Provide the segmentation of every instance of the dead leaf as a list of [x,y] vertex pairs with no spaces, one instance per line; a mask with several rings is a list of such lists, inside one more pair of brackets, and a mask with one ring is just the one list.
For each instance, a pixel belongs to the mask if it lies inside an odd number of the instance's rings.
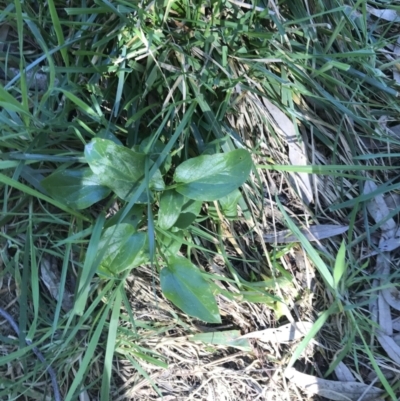
[[382,347],[386,352],[389,358],[390,358],[395,362],[400,365],[400,348],[393,339],[393,338],[379,331],[378,333],[377,331],[377,338]]
[[252,332],[242,336],[241,338],[256,338],[262,341],[268,341],[276,343],[285,343],[297,340],[305,336],[312,327],[314,323],[306,322],[298,322],[295,324],[290,323],[277,328],[271,328],[259,331]]
[[381,328],[381,331],[385,334],[391,336],[393,333],[392,321],[390,308],[389,304],[388,304],[380,291],[378,299],[379,317],[379,324]]
[[[394,139],[399,140],[400,138],[400,125],[395,125],[397,126],[391,126],[388,131],[391,133],[394,138]],[[399,53],[399,57],[400,59],[400,55]]]
[[394,342],[399,346],[400,346],[400,334],[395,334],[393,337]]
[[340,401],[356,401],[360,399],[364,401],[376,401],[379,396],[384,393],[382,389],[357,382],[348,382],[332,381],[324,379],[298,372],[295,368],[291,368],[286,370],[285,374],[286,378],[303,390],[314,395],[318,395],[331,400]]
[[344,10],[343,10],[346,15],[352,20],[353,20],[364,17],[363,16],[363,14],[357,10],[356,10],[352,7],[346,5],[345,7],[344,5]]
[[[316,241],[332,237],[333,236],[342,234],[348,230],[349,226],[331,225],[316,225],[308,228],[304,228],[300,230],[305,237],[310,241]],[[297,242],[300,240],[289,230],[285,230],[274,233],[267,234],[263,236],[265,242],[270,243],[286,243]]]
[[[41,267],[40,271],[42,280],[45,285],[50,293],[52,297],[58,301],[60,294],[60,276],[55,258],[49,258],[43,257],[41,263]],[[73,307],[73,294],[70,293],[67,288],[64,288],[62,299],[62,307],[64,311],[69,312]]]
[[[398,208],[400,208],[400,194],[394,193],[389,193],[384,196],[384,200],[390,212]],[[399,137],[400,135],[400,124],[399,127]]]
[[[369,258],[369,257],[374,256],[382,252],[390,252],[400,247],[400,239],[396,237],[397,238],[390,238],[386,240],[382,239],[379,243],[378,249],[379,250],[373,251],[363,256],[362,259]],[[396,235],[397,237],[397,233],[396,231]]]
[[[372,199],[368,202],[367,207],[368,211],[375,221],[377,223],[381,222],[390,212],[388,207],[386,204],[382,195],[377,195]],[[396,222],[391,218],[390,218],[380,226],[382,233],[382,239],[385,240],[395,237]],[[376,184],[371,181],[367,181],[364,186],[364,194],[370,193],[376,190],[377,188]]]
[[[40,91],[45,91],[48,89],[49,83],[48,75],[42,72],[37,72],[32,70],[28,70],[30,71],[24,72],[26,75],[26,79],[28,86],[30,90],[37,89]],[[21,75],[20,70],[12,67],[7,70],[10,78],[14,78]],[[59,80],[56,77],[55,82],[56,87],[59,83]]]
[[[369,303],[369,309],[371,317],[371,321],[375,323],[377,323],[378,319],[378,299],[375,297],[371,297]],[[372,288],[377,287],[378,287],[379,283],[379,281],[378,280],[374,280],[373,283]]]
[[[381,371],[383,375],[386,379],[390,380],[395,376],[395,372],[391,371],[393,370],[382,368],[384,367],[380,367]],[[373,381],[379,380],[379,378],[377,374],[373,369],[368,375],[367,377],[368,381],[372,382]]]
[[[400,63],[398,62],[393,66],[393,77],[397,84],[398,83],[399,85],[400,81]],[[400,53],[400,37],[398,37],[397,41],[393,48],[393,51],[395,55],[397,60],[399,59]]]
[[390,238],[386,240],[380,241],[379,246],[379,250],[382,252],[388,252],[392,251],[396,249],[400,246],[400,240],[397,238]]
[[382,289],[381,292],[385,300],[389,305],[395,309],[400,311],[400,291],[396,288],[394,284],[393,285],[393,286],[389,288]]
[[[396,288],[387,288],[380,291],[378,301],[379,322],[382,329],[377,332],[377,338],[382,347],[390,358],[400,365],[400,347],[394,340],[392,336],[393,332],[393,324],[389,305],[395,308],[400,308],[400,304],[397,300],[399,294]],[[369,212],[376,222],[382,221],[389,213],[389,209],[382,195],[378,195],[368,203],[367,207]],[[393,240],[397,241],[396,222],[391,218],[381,225],[382,235],[379,245],[380,248],[388,248],[387,243],[391,244]],[[390,272],[390,252],[384,251],[377,258],[375,272],[380,275],[380,281],[381,285],[385,285],[388,280],[388,276]],[[365,184],[364,193],[370,193],[376,189],[376,185],[370,181]]]
[[383,20],[393,22],[400,22],[400,17],[395,10],[389,9],[378,9],[368,6],[367,7],[367,11],[372,15]]
[[356,380],[354,376],[348,367],[342,361],[336,366],[335,371],[335,372],[337,379],[341,382],[355,382]]
[[400,331],[400,317],[397,318],[392,321],[392,324],[393,330]]
[[[285,138],[289,149],[289,159],[292,165],[307,165],[306,149],[303,142],[299,140],[293,122],[277,107],[263,96],[262,100],[274,122],[274,128],[279,130],[281,135]],[[297,173],[292,175],[300,179],[295,180],[300,187],[303,196],[303,200],[307,205],[313,201],[313,193],[309,174],[303,173]]]

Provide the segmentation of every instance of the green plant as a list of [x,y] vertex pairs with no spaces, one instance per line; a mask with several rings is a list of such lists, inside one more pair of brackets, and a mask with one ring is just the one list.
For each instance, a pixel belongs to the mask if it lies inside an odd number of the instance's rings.
[[[192,398],[210,399],[205,389],[236,386],[234,399],[259,399],[258,388],[277,390],[270,399],[297,399],[299,391],[279,377],[279,370],[290,361],[310,372],[316,367],[319,375],[334,375],[342,361],[366,384],[373,372],[389,394],[400,391],[397,376],[386,378],[387,370],[398,371],[398,360],[395,364],[374,337],[378,326],[367,310],[379,293],[390,291],[400,276],[395,263],[385,283],[371,261],[365,263],[361,256],[374,250],[376,236],[398,212],[398,204],[371,225],[364,205],[379,194],[395,198],[398,191],[399,108],[398,39],[398,6],[386,1],[229,1],[213,2],[180,0],[174,2],[84,1],[27,1],[2,2],[0,30],[1,65],[0,106],[1,255],[4,266],[0,281],[15,283],[16,290],[2,306],[17,305],[12,317],[36,344],[57,373],[64,399],[120,399],[132,380],[149,389],[140,396],[134,389],[132,398],[145,400],[162,398],[163,383],[152,369],[175,365],[181,369],[202,366],[208,375]],[[239,379],[229,369],[230,383],[211,383],[210,360],[228,348],[241,334],[269,326],[279,326],[285,320],[315,322],[303,343],[279,346],[280,356],[269,351],[267,363],[276,368],[272,384],[254,362]],[[207,156],[229,155],[235,148],[252,148],[253,174],[246,184],[215,201],[203,197],[209,183],[178,181],[181,167]],[[8,364],[33,366],[30,350],[3,336],[1,363],[1,397],[42,399],[43,365],[15,375]],[[297,244],[269,245],[262,242],[262,236],[288,227],[294,236],[297,227],[316,226],[329,222],[350,227],[342,239],[335,237],[317,243],[301,240]],[[55,302],[43,285],[40,274],[41,261],[51,254],[58,262],[60,295],[71,278],[73,310],[63,311],[61,295]],[[225,326],[191,337],[214,346],[192,349],[181,339],[202,330],[197,321],[175,311],[161,296],[160,287],[175,304],[202,320],[218,321],[215,297],[218,293]],[[189,375],[173,382],[176,398],[185,398]],[[111,152],[99,146],[113,141],[119,154],[110,162]],[[362,189],[366,181],[375,181],[379,188],[367,194]],[[276,195],[293,223],[277,207]],[[226,335],[226,321],[237,329]],[[121,366],[128,360],[129,380]],[[193,286],[200,296],[192,305]],[[153,346],[168,339],[165,349]],[[117,170],[122,161],[127,169]],[[150,386],[158,393],[152,398]]]
[[[120,202],[128,202],[133,199],[137,206],[136,210],[141,216],[134,220],[120,218],[115,224],[103,229],[98,247],[99,266],[96,273],[103,279],[118,277],[121,273],[147,263],[154,263],[160,272],[161,287],[166,297],[187,314],[212,323],[221,322],[213,290],[203,272],[188,259],[181,255],[177,255],[181,248],[188,230],[200,213],[202,202],[222,200],[221,210],[228,210],[236,209],[239,198],[237,190],[247,179],[252,167],[252,161],[249,152],[243,149],[239,149],[224,153],[196,156],[182,162],[177,159],[177,166],[173,170],[171,160],[168,154],[163,153],[163,142],[159,140],[145,141],[131,149],[110,140],[95,137],[85,148],[85,158],[89,167],[59,170],[42,180],[43,187],[57,200],[72,208],[81,209],[87,208],[107,197],[111,191],[117,196]],[[167,187],[165,181],[172,181]],[[159,204],[158,211],[155,204]]]

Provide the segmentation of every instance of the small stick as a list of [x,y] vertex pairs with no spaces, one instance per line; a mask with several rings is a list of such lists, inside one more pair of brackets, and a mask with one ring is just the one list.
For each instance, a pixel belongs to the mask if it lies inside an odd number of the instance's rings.
[[[48,364],[43,355],[36,346],[32,348],[32,349],[36,356],[42,363],[46,368],[51,378],[55,401],[62,401],[58,385],[57,380],[56,374],[52,367]],[[10,314],[0,307],[0,314],[10,325],[18,337],[20,334],[19,328],[18,326]],[[29,346],[33,343],[29,340],[25,339],[26,344]]]

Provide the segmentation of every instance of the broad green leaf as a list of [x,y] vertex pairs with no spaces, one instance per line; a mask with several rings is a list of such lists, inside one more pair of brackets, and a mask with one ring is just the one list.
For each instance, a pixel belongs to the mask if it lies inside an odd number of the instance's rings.
[[182,207],[185,201],[185,197],[179,193],[174,190],[170,190],[163,192],[160,198],[160,207],[158,215],[158,224],[162,229],[167,230],[173,226],[176,222],[181,212]]
[[187,228],[192,224],[199,214],[202,206],[202,202],[200,201],[188,200],[183,206],[180,214],[174,226],[175,227],[183,230]]
[[168,299],[183,311],[189,315],[210,323],[220,323],[221,321],[216,301],[209,284],[203,277],[199,269],[191,263],[188,259],[177,256],[172,256],[168,261],[167,266],[162,269],[160,274],[161,286],[163,292],[167,299]]
[[[109,140],[97,138],[94,138],[90,143],[85,146],[85,157],[92,171],[98,176],[101,183],[111,189],[121,198],[128,201],[130,197],[144,179],[145,175],[145,166],[147,154],[139,153],[125,147],[120,146]],[[163,190],[165,186],[160,171],[157,169],[150,181],[150,189],[159,191]],[[138,203],[147,203],[149,200],[145,191],[140,197]]]
[[237,207],[239,199],[242,196],[240,191],[237,189],[231,192],[231,193],[220,199],[219,200],[220,206],[221,204],[222,213],[228,218],[236,218],[237,216]]
[[88,217],[67,206],[63,203],[56,200],[26,185],[19,182],[19,181],[9,177],[1,173],[0,174],[0,185],[8,185],[18,190],[27,195],[30,195],[43,200],[67,212],[68,213],[81,219],[84,221],[91,221]]
[[96,137],[99,138],[109,140],[113,142],[117,145],[123,146],[122,142],[109,130],[107,129],[102,129],[98,132]]
[[41,181],[42,185],[53,198],[68,205],[69,207],[77,209],[84,209],[96,203],[110,194],[110,189],[102,185],[98,176],[93,173],[88,167],[83,169],[75,170],[69,170],[57,171],[52,174]]
[[243,351],[249,352],[253,350],[247,338],[242,338],[241,339],[242,335],[239,330],[229,330],[227,331],[222,331],[196,334],[192,336],[188,336],[190,341],[198,341],[209,344],[218,345],[228,346],[240,349]]
[[118,226],[114,226],[106,229],[103,233],[98,247],[99,251],[106,249],[98,271],[98,275],[107,277],[117,275],[125,270],[134,268],[149,261],[148,240],[147,234],[143,232],[136,232],[135,228],[129,224],[119,224]]
[[186,161],[179,165],[175,172],[174,179],[177,184],[176,190],[180,193],[191,199],[202,201],[213,201],[221,198],[229,194],[243,184],[249,176],[252,166],[252,162],[250,154],[245,149],[238,149],[227,153],[212,155],[206,155],[193,158]]
[[157,232],[157,243],[161,248],[162,253],[165,255],[176,255],[182,247],[184,236],[184,232],[180,230],[174,233],[168,232]]

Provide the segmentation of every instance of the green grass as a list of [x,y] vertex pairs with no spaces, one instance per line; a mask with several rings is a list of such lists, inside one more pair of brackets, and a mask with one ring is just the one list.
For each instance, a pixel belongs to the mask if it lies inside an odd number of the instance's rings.
[[[399,204],[373,212],[373,203],[398,197],[399,136],[391,128],[400,124],[397,40],[400,17],[391,21],[376,17],[377,8],[400,12],[398,5],[362,0],[293,1],[246,3],[225,0],[211,3],[188,0],[146,2],[51,0],[0,3],[0,72],[4,72],[0,88],[0,181],[1,185],[0,284],[0,307],[7,310],[18,324],[21,333],[18,339],[5,322],[0,328],[0,399],[52,399],[50,379],[25,342],[25,336],[38,347],[56,372],[63,399],[156,399],[172,395],[182,399],[210,399],[212,390],[222,399],[307,399],[307,395],[284,377],[284,370],[292,365],[301,372],[338,381],[337,366],[343,361],[359,381],[383,388],[385,400],[400,397],[397,377],[398,363],[379,341],[383,312],[390,323],[399,312],[382,304],[383,290],[399,280],[395,250],[384,255],[391,258],[383,270],[378,257],[361,258],[378,247],[388,228],[395,231]],[[302,320],[315,323],[311,331],[299,342],[277,346],[255,340],[252,352],[230,346],[243,334]],[[349,225],[346,234],[311,243],[298,228],[318,224]],[[300,240],[292,244],[265,244],[262,235],[289,228]],[[232,330],[225,343],[191,341],[193,334]],[[43,279],[43,264],[52,260],[50,278]],[[380,320],[372,311],[381,293]],[[260,372],[265,368],[276,372],[272,381]],[[366,193],[364,186],[373,181],[377,187]]]

